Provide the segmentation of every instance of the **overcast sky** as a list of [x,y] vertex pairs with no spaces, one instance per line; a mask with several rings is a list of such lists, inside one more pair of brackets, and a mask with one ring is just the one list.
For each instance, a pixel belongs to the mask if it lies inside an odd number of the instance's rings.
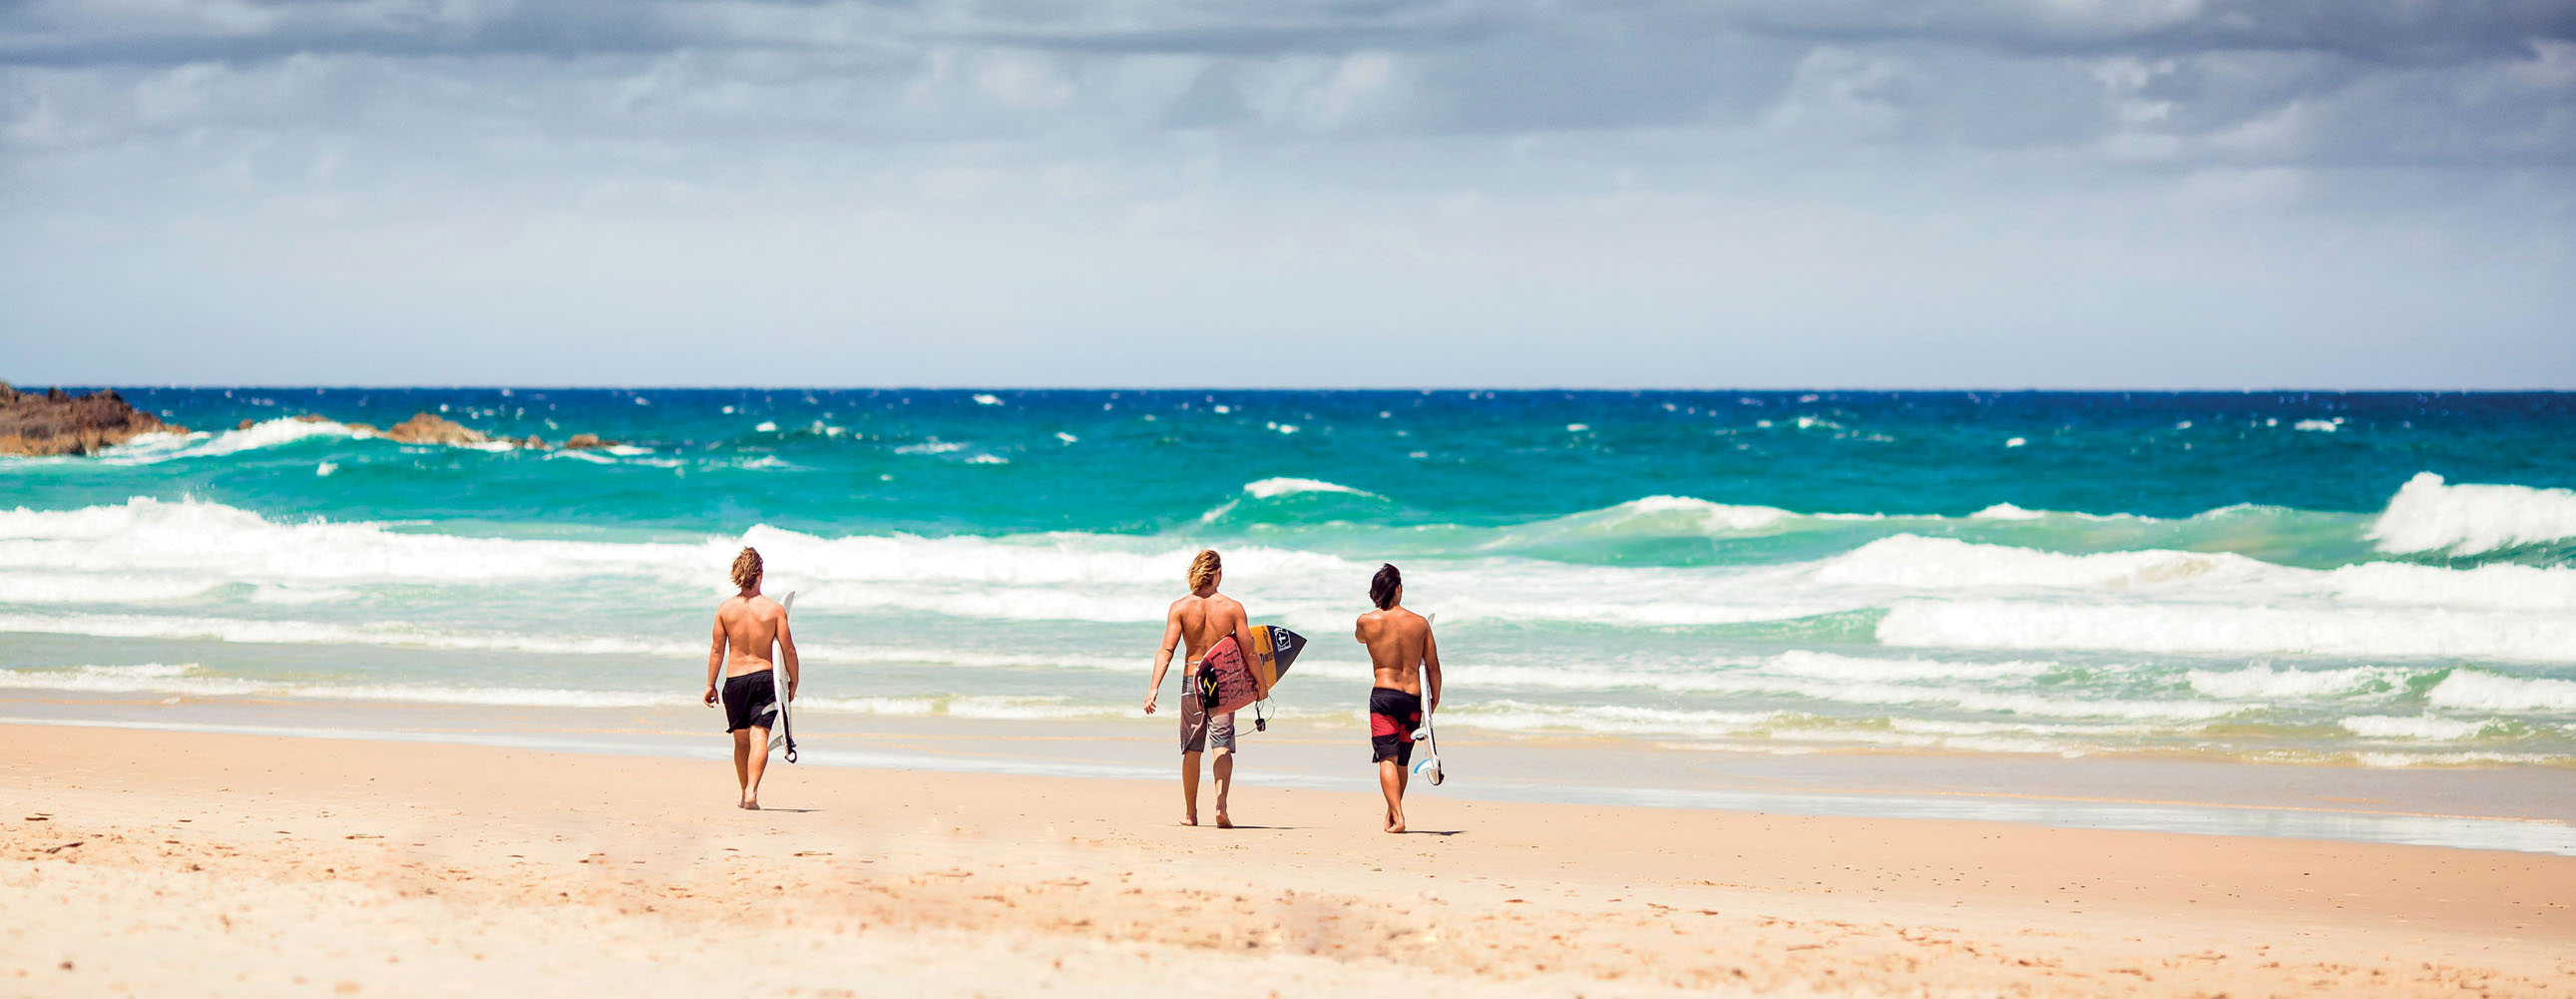
[[489,0],[12,0],[0,4],[0,377],[24,383],[1534,386],[2576,387],[2576,4],[2563,0],[1835,0],[1647,2],[572,2]]

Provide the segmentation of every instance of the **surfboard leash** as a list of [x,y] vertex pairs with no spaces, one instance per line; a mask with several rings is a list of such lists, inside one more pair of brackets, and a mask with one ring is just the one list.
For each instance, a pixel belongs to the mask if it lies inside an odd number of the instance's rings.
[[780,703],[780,716],[781,730],[785,740],[784,760],[791,764],[799,762],[799,753],[797,744],[792,731],[792,715],[788,710],[786,700],[782,699]]

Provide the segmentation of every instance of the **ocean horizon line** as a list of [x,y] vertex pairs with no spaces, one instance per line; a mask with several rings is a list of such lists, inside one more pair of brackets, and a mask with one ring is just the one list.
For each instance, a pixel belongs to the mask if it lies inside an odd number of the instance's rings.
[[2576,394],[2576,388],[2446,387],[2318,387],[2288,386],[2237,387],[1891,386],[1618,386],[1410,385],[1367,386],[1087,385],[912,384],[681,384],[617,383],[561,384],[482,382],[430,383],[286,383],[45,381],[0,378],[21,389],[61,387],[65,390],[132,389],[212,391],[225,390],[351,390],[422,391],[445,390],[612,391],[834,391],[1091,392],[1408,393],[1419,394],[1470,392],[1525,394],[1624,395],[1655,393],[1713,394],[1718,393],[1836,393],[2045,396],[2058,395],[2249,396],[2271,394],[2299,394],[2345,396],[2548,396]]

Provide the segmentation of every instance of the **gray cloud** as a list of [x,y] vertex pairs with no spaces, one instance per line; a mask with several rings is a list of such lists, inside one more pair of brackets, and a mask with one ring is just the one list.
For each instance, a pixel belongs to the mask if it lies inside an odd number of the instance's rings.
[[2075,5],[2034,0],[1814,0],[1790,5],[1740,0],[1728,7],[1728,18],[1738,27],[1815,39],[1854,42],[1924,39],[2032,54],[2171,55],[2224,51],[2322,52],[2384,63],[2447,62],[2528,56],[2537,39],[2576,40],[2576,8],[2555,0],[2487,0],[2434,4],[2397,0],[2163,0]]
[[[340,317],[497,330],[494,343],[545,342],[545,329],[726,324],[728,315],[820,329],[1182,329],[1256,312],[1281,336],[1350,321],[1520,337],[1624,322],[1675,343],[1707,330],[1797,329],[1865,350],[1871,330],[1923,330],[1927,315],[2053,330],[2112,308],[2133,332],[2156,320],[2208,331],[2208,351],[2278,328],[2284,356],[2330,352],[2336,328],[2474,316],[2506,343],[2544,342],[2575,306],[2576,213],[2576,6],[2561,2],[1816,0],[1792,4],[1407,0],[1152,3],[377,0],[205,0],[161,6],[38,0],[0,5],[1,324],[116,322],[119,330],[192,328],[193,316],[251,316],[312,343]],[[99,306],[76,293],[148,272],[162,297]],[[1989,328],[1986,348],[2063,357]]]
[[[1825,0],[1796,4],[1481,4],[1420,0],[1215,4],[619,2],[495,3],[213,0],[136,15],[130,8],[41,0],[0,9],[0,82],[15,118],[14,143],[187,123],[156,116],[143,92],[268,87],[200,125],[243,125],[264,106],[294,128],[335,120],[315,105],[384,102],[356,113],[398,119],[485,97],[466,90],[507,85],[477,116],[518,114],[536,127],[662,134],[772,132],[887,140],[1023,140],[1072,123],[1125,135],[1223,126],[1240,134],[1437,134],[1743,127],[1768,121],[1764,142],[1815,145],[1827,157],[1856,143],[1981,148],[2101,145],[2129,162],[2352,163],[2566,162],[2576,5],[2520,0],[2429,6],[2403,0],[2069,4],[2022,0]],[[1324,96],[1337,59],[1377,74]],[[315,99],[278,91],[298,80],[334,92]]]

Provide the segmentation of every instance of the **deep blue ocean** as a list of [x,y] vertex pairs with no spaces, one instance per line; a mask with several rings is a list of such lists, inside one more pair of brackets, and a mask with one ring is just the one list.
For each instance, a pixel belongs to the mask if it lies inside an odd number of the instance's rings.
[[[0,685],[287,702],[651,706],[689,702],[727,563],[747,543],[768,557],[772,592],[794,589],[814,711],[1044,720],[1133,716],[1167,604],[1193,551],[1216,546],[1255,620],[1288,624],[1317,640],[1279,704],[1290,719],[1356,727],[1362,658],[1345,636],[1379,562],[1402,566],[1415,609],[1437,614],[1457,725],[1512,738],[1624,738],[1695,750],[2194,755],[2344,765],[2567,765],[2576,746],[2576,395],[2540,394],[1774,392],[1374,392],[558,389],[118,389],[137,404],[197,429],[81,458],[0,461]],[[595,433],[624,443],[605,452],[399,445],[350,425],[390,426],[420,411],[510,437]]]

